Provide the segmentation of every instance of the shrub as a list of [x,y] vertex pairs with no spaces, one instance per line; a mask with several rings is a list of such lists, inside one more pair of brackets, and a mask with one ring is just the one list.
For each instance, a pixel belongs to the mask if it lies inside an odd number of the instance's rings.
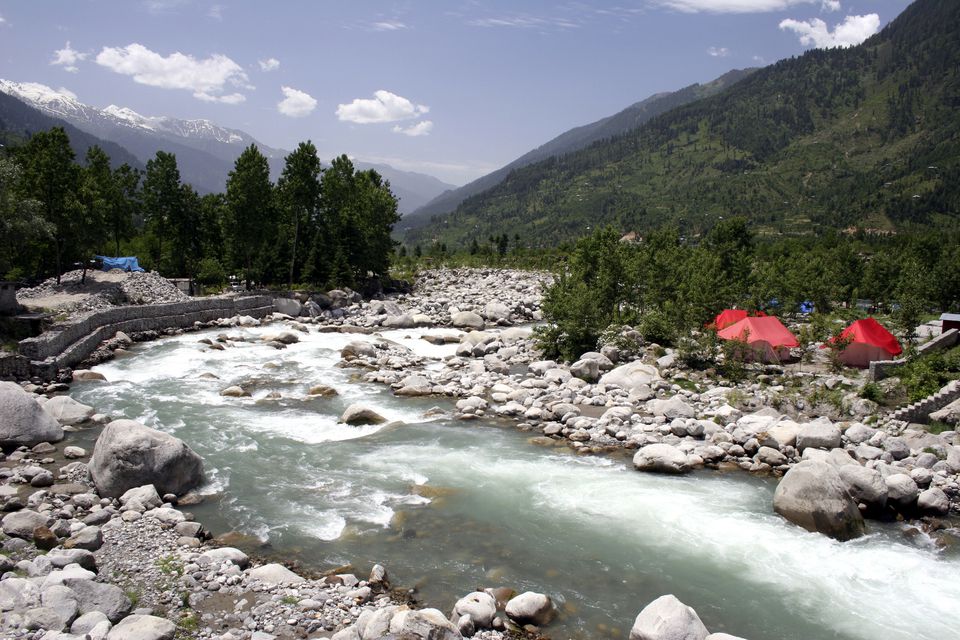
[[859,393],[860,397],[881,404],[885,398],[882,390],[880,386],[873,382],[867,382]]
[[227,283],[228,279],[226,272],[221,264],[217,259],[208,257],[201,260],[196,278],[196,282],[204,286],[217,287],[222,287]]

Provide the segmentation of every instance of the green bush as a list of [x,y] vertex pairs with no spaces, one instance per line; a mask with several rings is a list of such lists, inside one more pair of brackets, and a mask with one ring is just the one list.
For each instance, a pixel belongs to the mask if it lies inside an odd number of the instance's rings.
[[880,386],[872,382],[867,382],[859,393],[860,397],[875,402],[879,404],[883,402],[885,398],[882,390]]
[[677,333],[676,324],[667,312],[659,310],[651,310],[643,313],[640,317],[637,329],[647,343],[653,342],[663,346],[672,346],[677,341]]
[[222,287],[227,283],[228,277],[225,270],[221,264],[217,259],[208,257],[200,261],[196,282],[202,285],[212,287]]

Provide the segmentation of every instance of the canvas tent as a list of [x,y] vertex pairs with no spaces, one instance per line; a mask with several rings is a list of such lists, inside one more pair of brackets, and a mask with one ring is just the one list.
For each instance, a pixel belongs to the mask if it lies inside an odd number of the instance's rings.
[[[741,309],[726,309],[717,315],[712,323],[708,327],[713,328],[718,331],[734,324],[748,317],[748,311]],[[764,317],[767,315],[762,311],[756,311],[753,315],[757,317]]]
[[[868,368],[871,361],[888,360],[902,353],[902,347],[894,336],[878,322],[872,318],[863,319],[854,322],[841,332],[840,339],[850,339],[851,343],[841,352],[839,359],[847,366],[862,368]],[[837,338],[832,338],[829,342],[834,342]]]
[[745,357],[771,363],[781,362],[789,358],[789,348],[800,346],[798,340],[776,317],[769,316],[765,317],[747,317],[719,331],[718,336],[725,340],[743,340],[750,346],[750,352]]

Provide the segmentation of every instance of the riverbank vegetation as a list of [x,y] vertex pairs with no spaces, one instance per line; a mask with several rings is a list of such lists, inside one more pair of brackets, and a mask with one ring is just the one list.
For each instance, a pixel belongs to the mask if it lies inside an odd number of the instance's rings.
[[276,183],[271,182],[267,159],[253,144],[241,153],[227,181],[225,192],[201,195],[193,187],[182,182],[175,155],[160,150],[142,173],[125,164],[112,169],[109,156],[99,147],[91,147],[79,163],[64,129],[55,128],[34,134],[24,145],[0,153],[0,231],[5,240],[0,247],[0,278],[35,279],[59,274],[98,255],[137,255],[145,268],[155,269],[167,277],[191,277],[206,285],[222,286],[231,274],[250,284],[352,285],[370,275],[386,274],[393,251],[392,227],[399,219],[396,200],[388,183],[375,170],[358,171],[345,155],[334,159],[329,168],[323,169],[313,143],[305,142],[287,156],[284,170]]

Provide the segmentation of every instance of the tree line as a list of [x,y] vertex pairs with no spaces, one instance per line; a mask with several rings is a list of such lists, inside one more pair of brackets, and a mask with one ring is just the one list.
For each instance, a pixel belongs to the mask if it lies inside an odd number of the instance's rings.
[[387,182],[374,170],[358,171],[344,154],[324,168],[311,141],[303,142],[286,157],[283,171],[276,183],[271,182],[267,158],[252,144],[241,153],[227,179],[224,192],[201,195],[181,178],[175,155],[159,150],[142,171],[125,164],[113,169],[104,150],[91,146],[80,165],[63,128],[55,128],[34,134],[24,145],[0,153],[0,278],[37,279],[54,274],[58,277],[78,262],[87,262],[96,254],[136,254],[144,266],[170,277],[192,277],[205,284],[223,285],[231,274],[251,285],[353,286],[369,277],[386,275],[393,251],[392,228],[399,219],[396,199]]

